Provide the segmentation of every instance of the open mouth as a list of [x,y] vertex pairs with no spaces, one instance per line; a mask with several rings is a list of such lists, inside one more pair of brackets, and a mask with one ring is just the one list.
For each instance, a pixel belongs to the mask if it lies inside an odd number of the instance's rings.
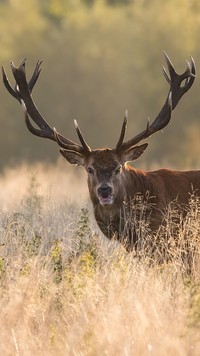
[[100,195],[98,196],[100,204],[103,205],[111,205],[113,202],[113,195],[109,195],[103,194],[105,195]]

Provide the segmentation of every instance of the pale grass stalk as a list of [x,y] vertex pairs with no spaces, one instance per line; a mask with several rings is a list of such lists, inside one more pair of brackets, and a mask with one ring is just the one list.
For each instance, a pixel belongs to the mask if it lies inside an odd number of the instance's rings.
[[19,350],[16,338],[15,332],[13,328],[11,330],[12,332],[13,340],[15,347],[17,356],[18,354],[19,356]]

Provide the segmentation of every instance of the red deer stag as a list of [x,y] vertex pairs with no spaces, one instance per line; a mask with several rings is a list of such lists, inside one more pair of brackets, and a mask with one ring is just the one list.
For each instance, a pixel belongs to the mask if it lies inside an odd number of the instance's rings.
[[[162,222],[164,211],[170,202],[177,199],[179,203],[185,206],[188,202],[192,189],[200,193],[200,171],[179,171],[164,169],[148,172],[139,170],[128,165],[127,162],[138,159],[143,153],[149,144],[145,143],[138,146],[137,144],[163,128],[169,123],[172,112],[181,98],[191,87],[195,78],[195,67],[194,60],[187,61],[187,68],[183,74],[177,74],[168,56],[165,54],[169,75],[163,66],[163,73],[170,87],[166,100],[159,114],[151,124],[147,123],[146,129],[127,141],[124,141],[127,122],[127,112],[125,115],[120,135],[115,148],[91,149],[84,139],[76,121],[73,121],[81,144],[74,142],[58,133],[55,128],[50,127],[38,110],[32,98],[31,93],[41,71],[41,61],[38,61],[30,81],[27,82],[25,71],[25,59],[17,69],[12,62],[11,69],[17,85],[12,89],[3,67],[3,81],[9,93],[20,102],[23,108],[26,124],[30,132],[37,136],[53,140],[61,147],[60,152],[70,164],[76,164],[84,167],[88,174],[88,186],[96,220],[100,228],[107,238],[111,239],[113,236],[125,245],[128,251],[137,248],[139,238],[137,232],[137,215],[131,228],[127,229],[127,224],[132,218],[131,212],[134,207],[135,197],[139,195],[145,200],[149,197],[153,197],[153,202],[149,207],[150,227],[154,232]],[[124,207],[129,211],[129,215],[123,215]],[[32,125],[30,118],[34,121],[38,128]],[[125,236],[121,233],[126,231]]]

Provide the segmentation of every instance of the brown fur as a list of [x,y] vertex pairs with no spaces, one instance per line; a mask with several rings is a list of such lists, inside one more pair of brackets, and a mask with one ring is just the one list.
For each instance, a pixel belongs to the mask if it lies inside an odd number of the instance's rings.
[[[88,184],[91,200],[93,204],[95,217],[98,225],[106,237],[110,239],[114,237],[126,244],[127,250],[132,250],[133,247],[137,247],[138,242],[138,238],[136,226],[139,218],[141,205],[138,205],[138,196],[141,204],[148,203],[145,213],[145,218],[149,219],[149,226],[152,231],[156,231],[163,221],[165,210],[170,203],[176,200],[179,205],[179,209],[183,212],[188,204],[191,195],[194,191],[199,196],[200,188],[200,171],[178,171],[163,169],[149,172],[135,169],[124,162],[123,157],[114,150],[106,149],[92,151],[85,159],[84,166],[87,171],[92,167],[93,173],[88,173]],[[114,198],[113,204],[108,205],[101,205],[98,198],[97,189],[103,184],[107,184],[112,187]],[[115,170],[121,165],[121,172],[116,175]],[[136,214],[133,218],[133,212],[137,205]],[[132,222],[128,227],[127,221]]]

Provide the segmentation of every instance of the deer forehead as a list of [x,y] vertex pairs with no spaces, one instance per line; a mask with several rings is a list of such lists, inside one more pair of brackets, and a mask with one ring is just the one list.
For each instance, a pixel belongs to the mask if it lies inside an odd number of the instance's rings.
[[108,170],[112,171],[112,170],[116,169],[116,167],[120,165],[120,159],[116,153],[113,150],[109,149],[103,149],[99,150],[96,150],[91,153],[91,155],[88,160],[87,165],[93,166],[95,170]]

